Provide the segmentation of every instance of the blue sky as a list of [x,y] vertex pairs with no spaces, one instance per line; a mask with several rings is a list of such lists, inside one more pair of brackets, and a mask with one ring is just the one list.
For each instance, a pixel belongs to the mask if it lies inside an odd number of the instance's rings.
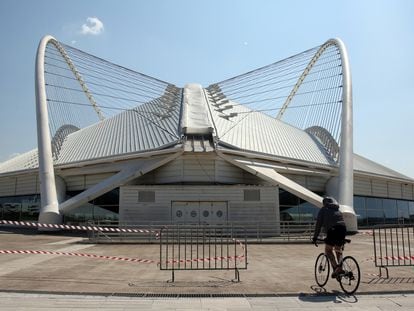
[[[414,78],[414,1],[349,0],[345,1],[273,1],[269,0],[235,1],[216,0],[200,1],[189,0],[111,1],[1,0],[0,5],[0,31],[2,43],[0,47],[0,162],[18,153],[23,153],[36,147],[35,95],[34,90],[34,65],[37,46],[42,36],[49,34],[55,36],[58,40],[105,59],[180,86],[190,82],[197,82],[205,86],[285,58],[321,44],[331,37],[340,37],[347,46],[350,58],[353,83],[354,107],[354,152],[414,178]],[[82,32],[82,25],[92,26],[86,19],[96,17],[103,23],[103,29],[96,34]]]

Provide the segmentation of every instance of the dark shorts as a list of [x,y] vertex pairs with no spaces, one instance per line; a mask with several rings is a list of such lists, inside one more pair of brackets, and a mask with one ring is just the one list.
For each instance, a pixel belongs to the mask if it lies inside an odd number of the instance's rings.
[[338,225],[333,227],[328,230],[327,235],[325,241],[326,244],[334,246],[341,246],[344,244],[344,240],[346,235],[346,227],[343,225]]

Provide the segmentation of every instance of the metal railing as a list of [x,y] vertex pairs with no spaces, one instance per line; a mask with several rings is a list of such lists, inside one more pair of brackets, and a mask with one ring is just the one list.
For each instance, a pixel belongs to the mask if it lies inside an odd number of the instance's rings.
[[[88,222],[87,225],[92,226],[96,228],[95,230],[88,231],[88,237],[91,242],[96,243],[158,243],[158,234],[161,229],[164,226],[161,224],[152,223],[148,225],[138,225],[131,223],[109,222]],[[106,231],[100,230],[100,228],[113,229],[113,231]]]
[[159,262],[160,270],[170,270],[172,273],[171,281],[174,282],[174,271],[181,270],[234,270],[235,274],[235,280],[240,281],[239,269],[247,269],[247,244],[246,231],[243,227],[225,226],[201,226],[179,225],[171,225],[163,228],[160,232],[160,260]]
[[386,278],[389,278],[388,267],[405,266],[414,266],[414,225],[378,225],[373,228],[374,256],[375,266],[379,268],[379,274],[382,278],[382,269],[386,270]]
[[[309,241],[312,237],[315,224],[313,221],[302,222],[290,221],[283,221],[279,223],[233,223],[219,224],[222,226],[237,228],[243,227],[246,232],[246,237],[249,243],[281,243],[304,242]],[[139,229],[146,232],[141,233],[116,231],[110,232],[98,230],[89,231],[88,236],[91,242],[96,243],[158,243],[157,234],[163,227],[170,226],[171,224],[153,222],[146,225],[138,225],[131,222],[93,222],[87,224],[93,226],[117,229]],[[179,224],[182,226],[186,225],[195,226],[200,226],[200,224]],[[212,227],[216,225],[204,225]]]

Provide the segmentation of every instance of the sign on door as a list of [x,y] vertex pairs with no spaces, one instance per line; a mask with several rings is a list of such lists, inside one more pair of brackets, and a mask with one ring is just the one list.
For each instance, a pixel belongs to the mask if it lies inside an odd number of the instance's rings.
[[227,202],[223,201],[172,201],[171,218],[173,223],[198,224],[222,224],[227,223],[227,217],[228,213]]

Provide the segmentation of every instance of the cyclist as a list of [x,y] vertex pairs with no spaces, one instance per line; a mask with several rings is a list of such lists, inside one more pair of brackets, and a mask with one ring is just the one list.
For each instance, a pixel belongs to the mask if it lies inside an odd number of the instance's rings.
[[342,214],[339,210],[339,205],[335,199],[327,196],[323,200],[323,205],[318,214],[313,237],[313,242],[316,246],[317,238],[323,226],[326,233],[325,246],[325,252],[330,262],[333,269],[332,278],[335,278],[339,275],[344,272],[342,268],[342,249],[346,233],[346,226]]

